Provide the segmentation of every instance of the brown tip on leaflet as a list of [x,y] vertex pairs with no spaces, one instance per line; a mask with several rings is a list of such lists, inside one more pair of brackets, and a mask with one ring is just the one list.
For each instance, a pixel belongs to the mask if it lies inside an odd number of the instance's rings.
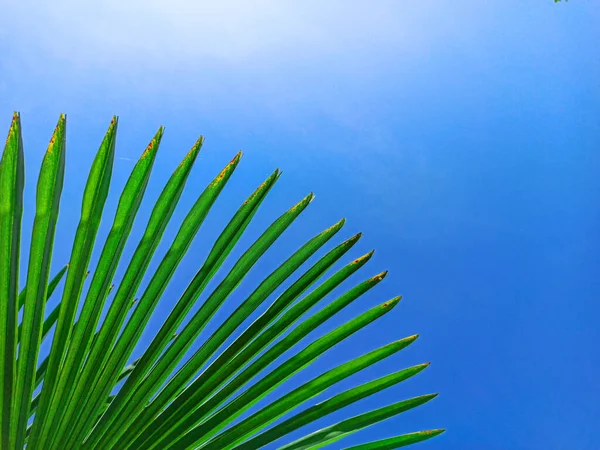
[[290,213],[291,213],[295,212],[298,208],[303,207],[307,205],[312,201],[313,194],[312,191],[309,195],[304,198],[290,209]]
[[59,121],[56,126],[52,136],[49,143],[47,151],[48,154],[52,154],[54,149],[53,146],[56,141],[57,136],[61,127],[64,123],[64,114],[61,114],[59,120]]
[[192,156],[193,155],[198,152],[202,145],[203,141],[203,137],[201,136],[196,142],[192,148],[186,155],[179,165],[178,167],[180,167],[184,165]]
[[150,142],[141,156],[141,160],[142,159],[146,158],[154,146],[156,141],[158,140],[158,137],[156,137],[151,141]]
[[[382,308],[387,308],[395,306],[398,303],[400,299],[399,297],[396,297],[382,304],[381,305]],[[406,339],[411,339],[409,338],[408,338]]]
[[232,166],[236,165],[238,162],[241,155],[241,152],[237,154],[236,155],[219,174],[215,179],[212,185],[216,184],[221,181],[230,170],[231,170]]
[[366,259],[371,258],[369,257],[373,254],[370,252],[354,260],[351,264],[358,264],[358,263],[363,261]]
[[381,281],[382,280],[387,276],[388,272],[387,269],[386,271],[382,272],[374,277],[373,276],[373,280]]
[[226,169],[231,166],[235,164],[240,160],[242,153],[240,150],[233,158],[232,158],[226,167]]
[[18,112],[14,112],[13,117],[6,141],[6,145],[8,145],[8,143],[13,135],[15,134],[17,129],[20,124],[20,116]]

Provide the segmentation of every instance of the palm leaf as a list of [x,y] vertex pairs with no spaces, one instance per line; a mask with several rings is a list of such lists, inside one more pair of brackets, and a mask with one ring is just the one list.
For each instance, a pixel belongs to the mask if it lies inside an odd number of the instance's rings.
[[440,429],[438,430],[430,430],[405,434],[390,438],[349,447],[345,450],[390,450],[395,449],[430,439],[444,432],[446,430]]
[[[48,284],[47,288],[46,301],[47,303],[67,271],[68,265],[66,265],[56,274]],[[51,328],[55,323],[57,319],[60,306],[60,303],[51,312],[44,321],[42,333],[42,340],[45,338]],[[23,306],[25,298],[26,287],[25,287],[19,297],[19,307]],[[18,342],[20,342],[20,335],[22,326],[21,322],[18,327]]]
[[18,283],[19,279],[21,224],[23,209],[24,171],[24,161],[21,131],[20,116],[15,112],[0,164],[0,298],[3,303],[0,308],[0,442],[1,449],[9,449],[15,442],[11,427],[14,423],[13,397],[15,396],[15,383],[17,350]]
[[[163,134],[162,126],[142,153],[124,187],[107,237],[98,245],[99,259],[90,266],[109,191],[116,148],[117,118],[113,118],[96,155],[87,180],[69,263],[50,279],[66,157],[66,117],[61,115],[43,160],[37,184],[36,210],[31,237],[25,287],[18,293],[24,182],[24,162],[20,117],[15,112],[0,164],[0,346],[0,450],[22,449],[37,450],[257,449],[286,438],[290,433],[413,376],[429,365],[421,364],[358,385],[313,405],[312,400],[341,381],[395,354],[415,341],[416,335],[401,339],[352,359],[317,376],[257,410],[253,406],[341,342],[393,310],[400,297],[371,308],[307,344],[302,343],[311,333],[384,280],[387,271],[371,277],[329,300],[330,294],[371,259],[373,251],[355,259],[331,274],[327,273],[362,238],[360,233],[336,245],[297,273],[343,229],[343,219],[305,242],[237,304],[229,303],[237,288],[285,231],[297,222],[314,197],[312,193],[283,213],[240,255],[212,292],[204,292],[234,249],[282,173],[277,169],[246,198],[213,244],[212,249],[141,356],[130,363],[135,348],[165,290],[202,225],[240,162],[239,152],[198,196],[154,272],[147,273],[204,142],[201,137],[170,177],[154,205],[144,231],[130,259],[122,256],[143,201]],[[435,394],[406,399],[307,434],[282,449],[318,448],[332,444],[352,433],[430,401]],[[352,449],[398,448],[433,437],[444,430],[433,430],[397,436],[356,446]],[[199,345],[190,357],[185,355],[224,305],[232,311]],[[61,301],[48,313],[45,305],[66,273]],[[52,336],[50,351],[39,353],[43,340]],[[244,325],[268,301],[270,305],[254,321]],[[205,298],[195,313],[187,317],[204,293]],[[137,292],[145,276],[150,278],[142,292]],[[124,268],[122,279],[115,279],[119,266]],[[316,313],[308,311],[322,303]]]
[[282,450],[296,450],[309,448],[314,449],[320,448],[338,441],[369,426],[419,406],[435,398],[438,394],[429,394],[402,401],[347,419],[306,436],[283,447]]

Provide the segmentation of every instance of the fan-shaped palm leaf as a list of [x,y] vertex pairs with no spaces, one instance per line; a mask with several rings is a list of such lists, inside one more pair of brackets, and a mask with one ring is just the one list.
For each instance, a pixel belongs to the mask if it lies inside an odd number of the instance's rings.
[[[308,311],[370,260],[373,251],[350,262],[309,291],[360,239],[360,233],[337,245],[291,282],[292,276],[344,226],[344,219],[310,239],[261,282],[186,360],[190,347],[261,257],[298,217],[313,199],[312,193],[281,215],[242,255],[177,334],[186,317],[239,240],[281,173],[277,169],[245,200],[215,242],[209,254],[142,355],[128,364],[139,339],[172,277],[201,226],[241,159],[239,152],[198,197],[156,270],[148,274],[148,267],[168,225],[203,143],[199,139],[168,181],[154,206],[143,235],[128,262],[121,259],[146,190],[163,133],[160,128],[137,162],[121,194],[115,216],[86,290],[84,286],[111,182],[118,120],[114,117],[91,167],[83,196],[80,221],[74,238],[69,264],[49,278],[65,170],[66,117],[61,116],[43,160],[37,185],[36,208],[30,245],[25,288],[18,292],[25,171],[20,118],[15,112],[0,165],[0,400],[1,450],[136,449],[258,449],[351,404],[405,380],[428,367],[424,363],[357,386],[303,410],[303,406],[336,383],[409,346],[418,336],[403,338],[333,368],[261,408],[252,410],[255,404],[337,344],[394,309],[400,297],[370,309],[298,350],[297,346],[310,333],[384,279],[386,272],[370,277],[324,305],[322,309],[303,319]],[[370,425],[427,402],[436,395],[427,395],[391,404],[313,432],[282,447],[291,449],[320,448]],[[437,435],[442,430],[431,430],[386,439],[352,448],[396,448]],[[255,321],[242,330],[245,321],[288,280],[288,286]],[[47,314],[45,305],[66,274],[61,301]],[[40,356],[41,342],[52,337],[50,353]],[[118,265],[125,268],[122,279],[114,280]],[[138,291],[145,275],[151,278],[142,292]],[[282,356],[286,359],[273,369],[266,369]],[[108,313],[101,317],[107,301]],[[107,299],[116,284],[111,301]]]

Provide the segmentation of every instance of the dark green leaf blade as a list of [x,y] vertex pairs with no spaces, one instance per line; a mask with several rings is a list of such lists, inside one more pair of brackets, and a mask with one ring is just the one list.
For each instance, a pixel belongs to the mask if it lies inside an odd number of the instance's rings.
[[286,337],[270,349],[209,400],[206,401],[210,396],[246,363],[289,327],[317,302],[370,259],[372,251],[340,270],[318,288],[295,305],[277,321],[230,361],[218,359],[199,377],[162,413],[154,420],[152,430],[146,430],[137,440],[133,447],[144,445],[150,446],[169,435],[178,435],[190,427],[189,423],[196,423],[215,409],[278,357],[297,343],[310,332],[381,281],[385,276],[384,272],[360,284],[344,294],[316,314],[304,321]]
[[[171,442],[164,442],[168,449],[186,448],[189,446],[202,444],[274,389],[296,373],[304,368],[323,353],[356,332],[389,312],[396,306],[401,298],[397,297],[373,308],[333,330],[317,340],[282,364],[252,386],[245,392],[212,415],[205,421],[178,439],[174,436],[170,436]],[[195,426],[196,419],[186,420],[181,429],[189,429],[190,425]]]
[[[79,440],[92,427],[98,411],[103,405],[114,385],[118,374],[125,365],[154,309],[158,303],[167,285],[213,205],[238,164],[241,154],[239,153],[202,193],[190,210],[183,222],[171,246],[162,260],[141,297],[140,301],[115,344],[90,393],[86,408],[87,419],[82,419],[79,426],[70,434],[74,437],[66,442],[73,445],[80,445]],[[72,428],[68,421],[63,421],[63,429],[67,427]]]
[[29,408],[34,387],[39,348],[42,339],[43,323],[45,306],[48,295],[48,284],[56,226],[64,178],[65,161],[66,117],[61,115],[43,160],[37,186],[36,213],[32,233],[27,279],[27,288],[23,314],[21,339],[19,345],[19,353],[14,408],[12,418],[10,439],[15,448],[23,448],[25,435],[30,414]]
[[417,334],[389,344],[356,358],[324,373],[281,397],[259,411],[223,432],[205,444],[205,448],[228,448],[245,440],[258,430],[265,427],[286,413],[319,394],[336,383],[396,353],[411,344],[417,339]]
[[122,192],[112,226],[107,237],[82,308],[73,332],[73,337],[61,368],[61,376],[56,386],[51,408],[54,412],[55,421],[51,428],[56,430],[55,439],[60,435],[60,424],[64,421],[65,411],[71,398],[70,388],[74,383],[88,353],[92,343],[100,316],[125,245],[132,229],[133,223],[142,201],[154,163],[163,133],[162,126],[147,146],[139,160],[136,164]]
[[68,271],[59,315],[52,345],[44,383],[37,412],[28,441],[28,450],[45,449],[51,424],[55,413],[50,407],[55,392],[54,388],[59,380],[60,369],[72,332],[72,327],[77,310],[85,278],[109,189],[113,165],[117,125],[117,119],[115,116],[111,122],[98,152],[93,162],[83,195],[80,221],[78,225],[73,245],[70,263],[70,270]]
[[[66,272],[68,265],[66,265],[55,275],[48,285],[47,293],[46,298],[46,303],[48,302],[55,290],[58,285]],[[44,322],[42,336],[42,341],[47,334],[49,330],[55,322],[58,317],[60,302],[46,318]],[[19,324],[18,330],[18,334],[20,337],[21,330],[21,324]],[[23,299],[23,303],[25,298],[25,288],[22,293]],[[20,342],[20,338],[18,339]]]
[[[136,394],[130,401],[130,407],[123,414],[129,424],[133,418],[134,409],[140,411],[149,398],[162,384],[215,312],[246,275],[252,266],[269,247],[294,220],[309,203],[311,197],[307,198],[286,213],[270,227],[263,234],[245,253],[182,331],[170,348],[163,354],[142,385],[138,387]],[[343,223],[340,222],[312,240],[269,277],[230,317],[197,353],[197,358],[206,360],[243,320],[254,309],[301,264],[340,229]],[[108,445],[115,440],[114,435],[112,441],[102,440],[102,445]],[[113,426],[113,430],[122,426]]]
[[25,182],[23,149],[20,117],[15,111],[0,164],[0,298],[2,302],[0,309],[0,449],[5,450],[10,450],[14,442],[10,441],[12,402],[15,387],[18,314],[18,293],[20,254],[21,225],[23,209],[23,191]]
[[[317,280],[361,238],[360,233],[337,246],[329,252],[308,270],[294,283],[279,296],[276,301],[231,344],[209,367],[199,378],[192,383],[191,390],[196,386],[201,386],[211,378],[217,368],[222,368],[265,328],[275,320],[286,307],[296,299]],[[200,368],[196,353],[175,375],[159,393],[155,399],[144,409],[139,417],[130,427],[124,438],[120,442],[125,444],[146,431],[156,415],[182,391]],[[316,291],[323,296],[346,278],[350,272],[346,267],[341,276],[338,274],[325,283],[325,289],[321,288]],[[228,376],[224,375],[217,378],[221,383],[225,382]],[[353,264],[350,270],[355,270],[363,264]],[[261,346],[266,346],[269,341],[262,341]],[[273,333],[271,340],[276,337]]]
[[336,395],[329,399],[319,403],[293,416],[272,428],[235,447],[236,450],[256,450],[294,431],[348,405],[403,381],[419,373],[430,365],[428,363],[411,367],[374,380],[355,387]]
[[[66,412],[72,414],[78,411],[78,415],[72,424],[73,432],[79,420],[87,419],[85,412],[85,406],[90,393],[90,387],[98,377],[98,367],[103,367],[110,354],[106,349],[113,346],[123,323],[130,308],[135,294],[145,274],[149,264],[178,203],[191,170],[204,141],[200,138],[174,172],[167,182],[154,206],[144,233],[132,257],[98,334],[92,345],[88,358],[77,379],[72,389],[71,408]],[[65,416],[64,420],[68,422],[72,419]]]
[[[48,295],[47,300],[48,300],[62,279],[68,268],[68,263],[53,277],[48,286]],[[18,304],[19,311],[23,306],[25,301],[26,289],[26,285],[22,290],[19,296],[19,306]]]
[[345,437],[369,426],[419,406],[435,398],[438,394],[428,394],[395,403],[345,420],[310,434],[282,447],[281,450],[318,449],[337,441]]
[[346,450],[392,450],[430,439],[445,432],[444,428],[443,429],[429,430],[411,433],[381,440],[358,445],[346,448]]

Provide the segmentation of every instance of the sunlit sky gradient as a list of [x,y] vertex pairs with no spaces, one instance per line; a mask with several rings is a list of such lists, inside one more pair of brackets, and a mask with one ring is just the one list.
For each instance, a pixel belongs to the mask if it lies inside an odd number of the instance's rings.
[[317,398],[409,365],[431,360],[432,366],[417,377],[319,422],[319,426],[410,396],[440,391],[435,401],[346,439],[344,445],[429,428],[448,428],[447,433],[415,448],[454,450],[598,450],[600,414],[599,237],[600,223],[600,7],[597,1],[500,1],[258,2],[220,1],[216,7],[189,1],[3,2],[0,17],[0,117],[7,131],[13,109],[22,112],[27,176],[24,240],[27,244],[33,218],[34,186],[42,156],[60,111],[68,114],[67,177],[53,266],[57,269],[68,261],[87,170],[113,113],[120,117],[113,185],[99,239],[105,238],[119,194],[131,168],[160,124],[167,127],[150,187],[125,255],[130,255],[163,183],[201,133],[207,140],[158,255],[162,256],[194,198],[240,148],[245,152],[239,167],[190,249],[142,339],[146,344],[201,263],[214,239],[244,198],[277,166],[285,172],[224,268],[228,268],[272,220],[312,190],[317,199],[254,269],[215,319],[219,320],[303,241],[345,216],[348,224],[328,248],[360,230],[365,234],[348,259],[376,249],[374,258],[345,288],[386,268],[391,271],[386,281],[310,338],[399,293],[405,298],[393,313],[330,352],[305,373],[291,380],[278,394],[324,370],[385,343],[419,332],[416,344]]

